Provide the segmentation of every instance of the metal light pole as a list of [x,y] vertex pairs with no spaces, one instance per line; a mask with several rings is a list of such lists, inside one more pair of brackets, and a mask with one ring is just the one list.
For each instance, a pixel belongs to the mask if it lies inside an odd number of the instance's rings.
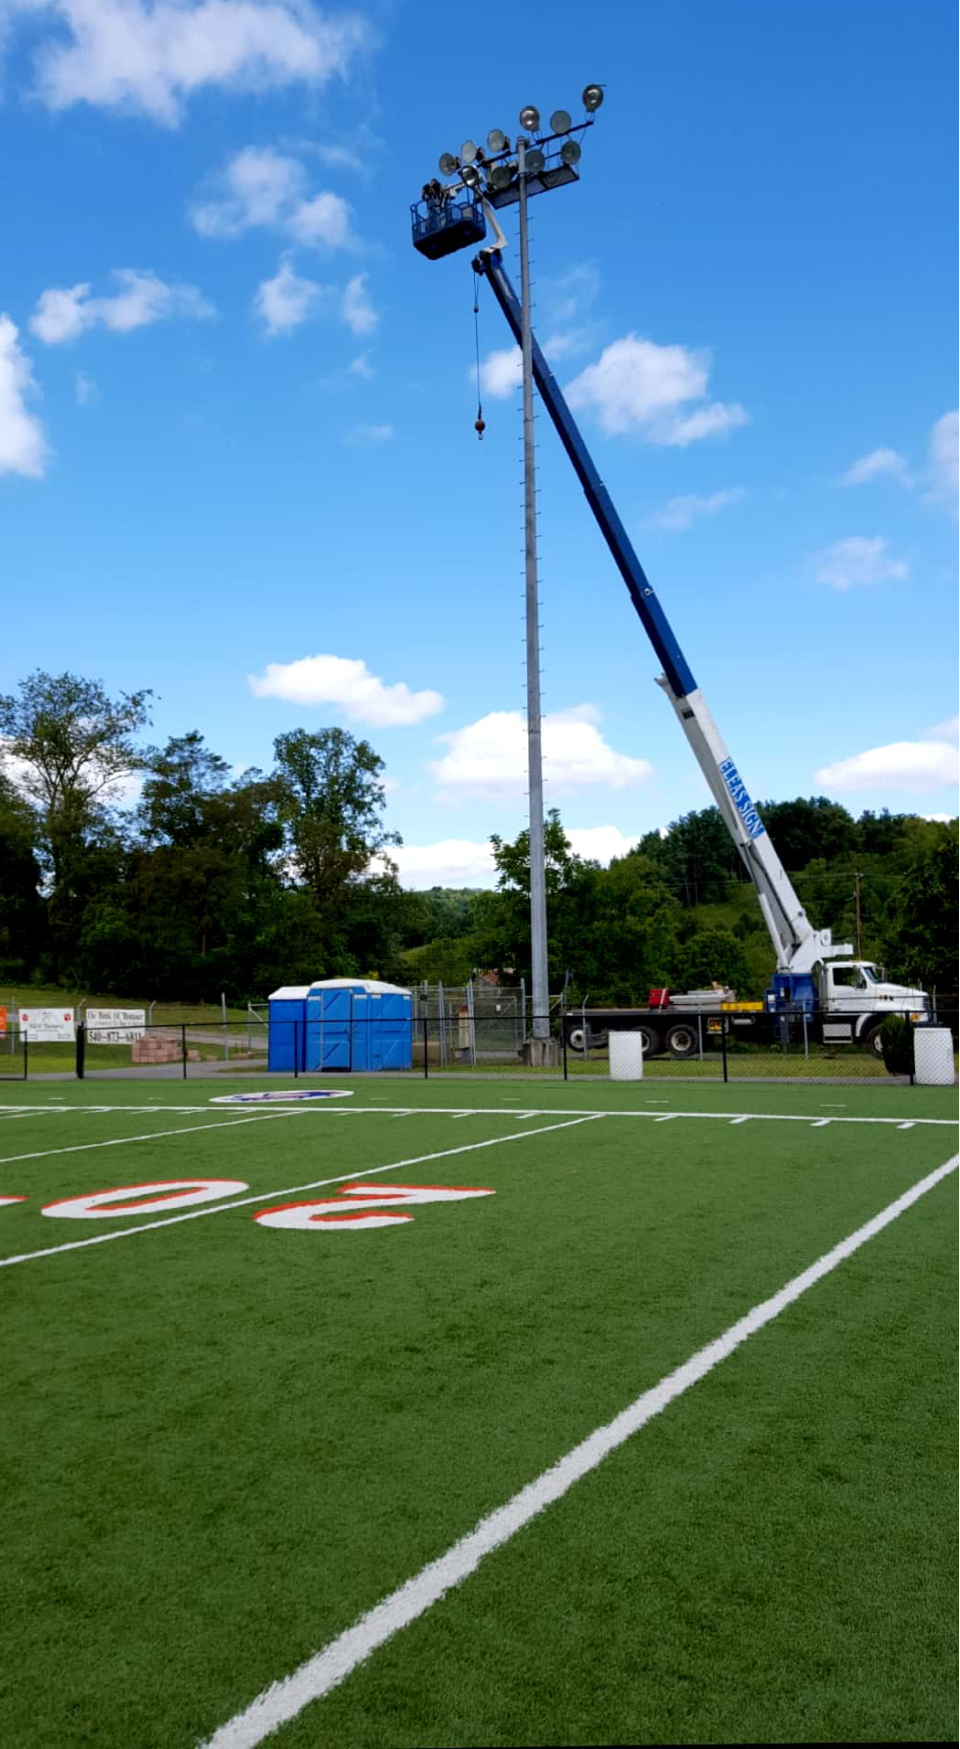
[[539,638],[539,590],[537,544],[532,353],[526,140],[517,141],[521,275],[523,447],[524,451],[524,527],[526,667],[529,817],[532,1002],[532,1034],[535,1041],[550,1039],[545,869]]
[[[524,1043],[528,1060],[539,1065],[556,1059],[557,1046],[550,1036],[547,937],[539,645],[539,596],[536,518],[528,211],[529,197],[579,180],[580,136],[593,125],[595,114],[605,99],[602,86],[590,83],[581,94],[586,119],[576,125],[564,109],[552,112],[549,133],[541,132],[540,110],[530,104],[520,111],[515,160],[508,136],[498,128],[487,135],[485,152],[473,139],[464,142],[458,155],[446,151],[438,158],[441,175],[456,178],[452,184],[427,183],[411,209],[414,248],[431,260],[483,241],[487,217],[493,220],[497,241],[486,250],[506,248],[506,241],[496,224],[495,209],[518,201],[521,263],[521,333],[524,465],[525,597],[532,994],[532,1037]],[[478,412],[477,432],[482,435],[483,421]]]

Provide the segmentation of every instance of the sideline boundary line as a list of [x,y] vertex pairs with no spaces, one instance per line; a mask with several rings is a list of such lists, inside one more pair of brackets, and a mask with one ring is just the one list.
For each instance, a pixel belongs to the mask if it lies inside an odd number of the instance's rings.
[[0,1268],[95,1245],[261,1202],[292,1195],[298,1192],[368,1177],[486,1148],[508,1144],[528,1137],[577,1126],[592,1119],[579,1117],[568,1121],[463,1145],[413,1158],[390,1162],[375,1168],[345,1172],[334,1177],[210,1205],[142,1224],[132,1228],[99,1233],[88,1238],[0,1259]]
[[376,1650],[472,1574],[484,1560],[653,1419],[708,1374],[740,1346],[914,1204],[958,1166],[960,1155],[954,1155],[809,1266],[639,1397],[610,1422],[596,1430],[504,1504],[480,1520],[475,1528],[378,1604],[287,1677],[265,1688],[251,1703],[202,1742],[198,1749],[251,1749],[339,1685]]

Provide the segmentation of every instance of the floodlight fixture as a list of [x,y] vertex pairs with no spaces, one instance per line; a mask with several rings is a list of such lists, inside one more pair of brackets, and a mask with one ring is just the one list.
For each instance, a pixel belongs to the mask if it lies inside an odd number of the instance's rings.
[[602,104],[604,100],[603,88],[596,83],[586,85],[582,93],[582,100],[585,110],[589,113],[595,112]]
[[460,151],[460,158],[462,163],[468,164],[472,164],[476,158],[477,154],[477,147],[474,141],[468,139],[463,142]]
[[545,165],[545,154],[538,148],[532,148],[525,153],[525,167],[528,173],[536,175],[542,171]]
[[450,175],[454,174],[458,167],[457,160],[454,155],[448,152],[444,152],[440,157],[438,167],[443,175]]
[[540,113],[534,105],[528,105],[521,110],[518,118],[521,128],[535,134],[540,128]]
[[565,110],[559,109],[551,114],[550,123],[552,131],[556,134],[569,132],[573,124],[571,116]]
[[507,137],[503,131],[499,129],[492,129],[487,136],[487,149],[492,154],[497,154],[503,151],[507,146]]
[[579,142],[571,139],[564,142],[560,152],[561,160],[570,169],[579,162],[582,152]]
[[480,177],[478,172],[472,164],[468,164],[460,170],[463,182],[468,189],[475,190],[479,188],[480,184]]
[[517,168],[516,164],[499,164],[493,168],[490,177],[492,187],[498,191],[508,189],[513,179]]

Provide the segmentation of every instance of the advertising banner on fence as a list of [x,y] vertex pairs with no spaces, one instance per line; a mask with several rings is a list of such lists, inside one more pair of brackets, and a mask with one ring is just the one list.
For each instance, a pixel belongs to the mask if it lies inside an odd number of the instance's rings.
[[126,1044],[145,1037],[145,1010],[120,1008],[87,1008],[85,1018],[87,1041],[92,1044]]
[[19,1012],[20,1031],[26,1033],[30,1044],[49,1041],[72,1042],[75,1037],[75,1020],[74,1009],[36,1008],[22,1008]]
[[8,1011],[6,1006],[0,1004],[0,1037],[6,1036],[8,1027]]

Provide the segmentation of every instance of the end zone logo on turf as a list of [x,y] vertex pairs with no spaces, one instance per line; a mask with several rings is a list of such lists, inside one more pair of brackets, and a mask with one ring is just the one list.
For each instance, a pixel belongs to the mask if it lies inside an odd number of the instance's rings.
[[213,1104],[232,1104],[303,1101],[353,1097],[353,1090],[309,1089],[310,1090],[264,1091],[232,1094],[212,1097],[209,1102]]

